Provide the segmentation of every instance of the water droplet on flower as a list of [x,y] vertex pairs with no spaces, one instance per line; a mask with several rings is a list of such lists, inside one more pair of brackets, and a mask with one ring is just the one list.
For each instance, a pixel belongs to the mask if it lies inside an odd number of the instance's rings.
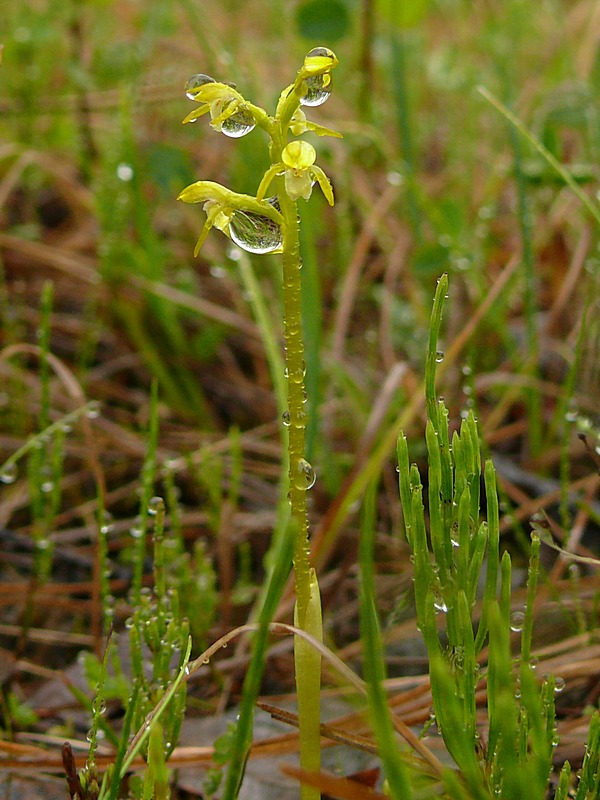
[[274,221],[264,216],[250,212],[236,211],[229,225],[229,233],[232,241],[245,251],[258,254],[264,254],[274,252],[280,248],[283,240],[280,226]]
[[326,102],[331,93],[332,87],[331,75],[327,74],[321,75],[316,75],[307,77],[304,82],[306,88],[306,92],[300,99],[300,104],[304,106],[313,107],[319,106]]
[[18,473],[17,467],[16,463],[12,462],[5,465],[0,474],[0,482],[7,484],[11,484],[16,480]]
[[316,474],[314,469],[310,463],[305,459],[300,459],[297,464],[296,468],[295,483],[297,489],[309,490],[313,487],[316,481]]
[[518,632],[522,630],[525,619],[525,614],[521,611],[513,611],[510,616],[510,627],[513,632]]
[[242,137],[254,129],[256,124],[253,116],[248,110],[242,110],[233,114],[222,122],[220,129],[222,133],[231,138],[238,138]]
[[192,76],[185,84],[185,92],[188,99],[195,100],[195,96],[200,88],[202,86],[208,83],[214,83],[216,80],[205,74],[199,73]]

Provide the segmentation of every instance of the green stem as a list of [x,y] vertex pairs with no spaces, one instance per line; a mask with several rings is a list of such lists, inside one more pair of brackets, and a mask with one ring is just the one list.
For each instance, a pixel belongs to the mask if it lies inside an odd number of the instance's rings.
[[308,525],[306,506],[306,491],[311,479],[311,469],[305,457],[305,430],[306,424],[304,406],[305,393],[304,378],[304,348],[301,313],[301,286],[299,240],[299,229],[296,203],[283,192],[279,196],[281,212],[285,222],[283,244],[283,277],[285,354],[288,394],[288,412],[289,416],[288,437],[290,500],[292,516],[296,523],[294,557],[295,583],[300,627],[302,627],[310,595]]
[[[322,641],[321,611],[318,582],[314,570],[310,570],[308,525],[306,493],[314,482],[314,472],[306,457],[305,369],[301,295],[301,266],[297,202],[288,197],[281,177],[278,181],[278,198],[281,214],[284,220],[282,250],[285,357],[288,399],[287,417],[289,468],[289,497],[294,533],[293,559],[296,597],[295,624]],[[307,643],[297,637],[295,645],[296,683],[298,701],[301,768],[312,772],[320,770],[320,656],[307,651]],[[279,162],[287,136],[287,122],[283,122],[272,139],[271,154],[273,162]],[[303,784],[301,791],[302,800],[320,800],[319,790]],[[283,116],[292,115],[291,105],[300,102],[296,99],[290,103]]]

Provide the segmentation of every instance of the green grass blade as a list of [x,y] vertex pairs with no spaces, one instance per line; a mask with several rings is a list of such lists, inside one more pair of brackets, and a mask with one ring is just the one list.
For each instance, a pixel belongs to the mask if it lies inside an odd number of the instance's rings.
[[232,743],[231,758],[227,774],[223,796],[223,800],[235,800],[240,787],[249,750],[252,740],[252,728],[255,702],[259,691],[264,671],[269,632],[268,625],[274,615],[290,572],[294,540],[294,534],[291,521],[286,535],[279,538],[279,549],[274,555],[274,565],[268,588],[259,616],[259,628],[253,640],[251,659],[244,682],[237,726]]
[[374,576],[375,508],[376,485],[372,483],[366,494],[363,509],[359,550],[360,578],[360,614],[364,672],[367,685],[372,724],[392,798],[396,800],[410,800],[413,794],[406,768],[402,761],[401,755],[396,741],[386,694],[383,685],[385,678],[385,659],[376,605],[375,583]]
[[600,207],[590,199],[570,173],[526,126],[517,115],[509,109],[485,87],[481,86],[477,88],[481,95],[505,117],[530,143],[563,180],[584,206],[599,226],[600,224]]

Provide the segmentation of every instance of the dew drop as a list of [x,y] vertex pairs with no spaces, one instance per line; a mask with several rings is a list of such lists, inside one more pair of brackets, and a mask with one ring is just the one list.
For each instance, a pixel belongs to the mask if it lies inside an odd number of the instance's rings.
[[289,427],[290,425],[290,414],[289,410],[287,410],[283,412],[282,417],[282,421],[284,426]]
[[232,241],[245,251],[258,254],[264,254],[274,252],[280,248],[283,240],[280,226],[274,221],[267,217],[250,212],[237,211],[231,220],[229,227],[229,233]]
[[100,412],[101,408],[99,401],[91,401],[88,405],[86,412],[86,416],[90,419],[96,419],[100,416]]
[[214,79],[205,74],[199,73],[192,76],[186,83],[184,88],[186,96],[191,100],[195,100],[195,97],[199,89],[204,85],[208,83],[215,83]]
[[131,165],[126,163],[120,163],[117,167],[116,171],[118,179],[124,182],[128,182],[132,180],[134,176],[134,171]]
[[437,363],[439,363],[443,361],[444,357],[444,353],[440,351],[437,351],[436,354],[435,359]]
[[305,459],[300,459],[297,464],[296,470],[295,483],[297,489],[309,490],[313,487],[316,481],[316,474],[314,469],[310,463]]
[[240,110],[229,117],[222,122],[220,128],[222,133],[231,138],[240,138],[252,131],[256,124],[253,116],[248,110]]
[[316,75],[308,77],[304,82],[306,89],[305,93],[300,100],[301,105],[309,107],[316,107],[325,103],[331,94],[332,86],[331,76],[328,74],[323,75]]
[[554,692],[557,694],[561,693],[565,688],[566,684],[566,683],[565,679],[559,676],[560,677],[555,677],[555,681]]
[[294,428],[301,429],[306,427],[306,415],[303,410],[298,411],[294,420]]
[[513,611],[510,616],[510,627],[513,632],[518,632],[522,630],[525,619],[525,614],[521,611]]
[[447,613],[448,607],[443,598],[438,596],[434,598],[434,609],[436,614],[443,613]]
[[162,497],[155,496],[149,499],[148,506],[148,514],[154,516],[155,516],[164,504]]
[[[328,71],[324,74],[310,76],[304,80],[304,85],[306,90],[304,95],[300,100],[301,105],[313,107],[322,105],[328,98],[331,92],[332,86],[331,76]],[[315,47],[307,54],[306,59],[313,57],[322,57],[330,59],[333,67],[335,57],[332,51],[324,47]]]
[[0,473],[0,482],[5,484],[9,484],[13,483],[16,479],[18,474],[17,466],[15,462],[10,462],[5,465]]

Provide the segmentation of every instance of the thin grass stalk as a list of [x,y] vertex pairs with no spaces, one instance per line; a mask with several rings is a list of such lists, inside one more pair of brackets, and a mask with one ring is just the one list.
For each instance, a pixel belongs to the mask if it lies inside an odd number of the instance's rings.
[[396,800],[410,800],[413,796],[410,780],[396,741],[387,698],[383,685],[386,677],[385,670],[385,659],[379,622],[377,614],[374,567],[374,554],[376,517],[375,512],[376,483],[372,483],[365,496],[361,521],[361,535],[359,549],[360,581],[359,596],[363,667],[368,694],[371,719],[391,795]]
[[252,739],[252,727],[256,698],[259,692],[266,661],[269,632],[269,624],[275,613],[289,575],[294,539],[293,529],[278,539],[278,550],[274,553],[273,566],[258,621],[258,630],[253,640],[251,658],[244,681],[239,711],[239,717],[232,745],[231,754],[223,796],[223,800],[235,800],[242,782],[246,762]]
[[517,192],[517,214],[521,236],[526,342],[526,371],[533,379],[533,384],[525,389],[528,421],[529,444],[533,458],[539,454],[542,444],[542,400],[540,391],[537,387],[540,372],[539,367],[540,346],[537,322],[536,285],[531,224],[530,219],[531,212],[526,191],[526,184],[523,172],[521,147],[515,128],[511,126],[509,130],[510,140],[513,152],[515,177]]
[[571,174],[527,127],[520,118],[498,99],[485,87],[479,85],[478,90],[481,95],[505,117],[518,131],[538,152],[542,157],[577,197],[598,225],[600,225],[600,205],[593,202]]
[[148,434],[146,456],[142,470],[142,494],[140,504],[140,518],[139,525],[136,530],[136,536],[134,544],[133,572],[131,590],[131,601],[134,606],[138,606],[140,602],[140,595],[142,586],[146,547],[146,538],[148,531],[149,508],[150,500],[154,493],[154,483],[156,471],[156,457],[158,442],[158,381],[153,381],[151,389],[150,404],[150,418]]
[[417,244],[421,244],[423,238],[421,226],[421,211],[418,200],[414,151],[406,75],[407,71],[406,62],[406,45],[403,32],[391,26],[390,43],[392,59],[393,90],[401,148],[405,169],[407,203],[409,216],[414,237]]

